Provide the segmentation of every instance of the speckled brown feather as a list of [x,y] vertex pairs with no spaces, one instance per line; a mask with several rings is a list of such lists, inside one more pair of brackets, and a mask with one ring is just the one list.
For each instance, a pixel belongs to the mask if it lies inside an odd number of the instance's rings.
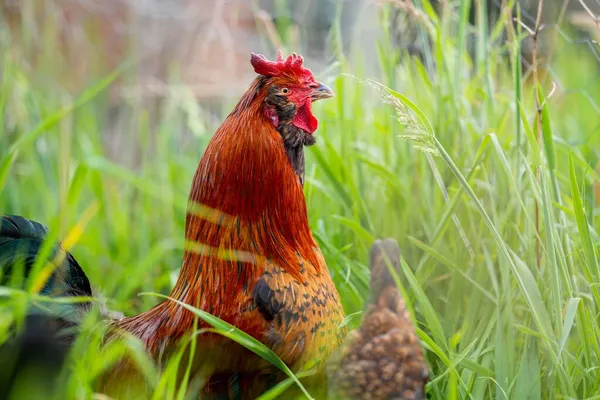
[[398,270],[400,259],[400,248],[394,239],[377,240],[371,251],[371,290],[372,300],[368,306],[362,324],[358,330],[351,332],[340,350],[330,361],[331,398],[384,400],[399,399],[416,400],[425,398],[424,387],[428,374],[419,340],[415,333],[412,322],[401,295],[394,282],[388,268],[387,260]]

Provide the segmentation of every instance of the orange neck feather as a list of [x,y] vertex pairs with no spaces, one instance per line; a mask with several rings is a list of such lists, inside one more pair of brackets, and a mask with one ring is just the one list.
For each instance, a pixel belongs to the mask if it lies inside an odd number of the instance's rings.
[[[320,272],[320,257],[308,224],[306,205],[301,184],[287,157],[282,137],[263,113],[264,96],[263,83],[259,77],[248,90],[233,111],[218,129],[209,144],[196,171],[190,193],[190,205],[186,220],[186,249],[179,277],[171,296],[228,320],[228,314],[239,307],[231,302],[236,300],[232,294],[251,289],[255,280],[259,278],[267,260],[274,262],[299,279],[299,257],[305,258]],[[210,207],[209,211],[192,212],[203,206]]]

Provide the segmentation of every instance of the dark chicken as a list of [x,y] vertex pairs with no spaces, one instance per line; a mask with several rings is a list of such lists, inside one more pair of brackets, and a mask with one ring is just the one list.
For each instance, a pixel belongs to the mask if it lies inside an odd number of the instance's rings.
[[351,332],[339,351],[330,360],[332,398],[383,400],[417,400],[425,398],[424,386],[428,377],[428,371],[423,356],[419,340],[415,333],[412,322],[401,295],[392,278],[388,265],[398,271],[400,260],[400,248],[394,239],[377,240],[372,248],[370,257],[371,279],[371,301],[367,308],[365,316],[359,329]]
[[[48,398],[48,393],[57,388],[56,381],[75,334],[74,329],[82,317],[91,307],[90,301],[72,304],[47,304],[43,307],[30,307],[24,322],[24,333],[12,337],[0,347],[0,400],[25,392],[32,399]],[[9,285],[14,288],[25,289],[25,281],[24,277],[28,276],[47,234],[47,228],[40,224],[18,216],[1,216],[0,221],[0,285]],[[71,254],[62,252],[59,245],[54,245],[47,259],[57,267],[39,293],[49,296],[75,296],[88,297],[92,296],[90,284],[83,271]],[[30,387],[30,381],[36,381],[35,390]],[[0,303],[3,307],[11,307],[10,303],[6,304]]]

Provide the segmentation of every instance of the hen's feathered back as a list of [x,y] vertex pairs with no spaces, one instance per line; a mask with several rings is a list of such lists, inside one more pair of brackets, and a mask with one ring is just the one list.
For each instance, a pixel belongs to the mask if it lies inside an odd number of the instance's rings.
[[[16,215],[7,215],[0,217],[0,285],[6,285],[20,278],[11,276],[18,268],[22,268],[21,277],[28,278],[48,233],[48,228],[37,222]],[[55,264],[55,269],[39,294],[56,297],[63,296],[92,296],[91,286],[87,277],[78,263],[70,253],[66,252],[61,256],[60,244],[54,244],[47,261]],[[81,303],[78,307],[87,308],[89,303]]]
[[337,355],[332,358],[329,368],[333,376],[331,392],[336,394],[333,398],[385,400],[399,399],[414,400],[425,398],[424,385],[429,374],[423,356],[419,340],[415,333],[412,321],[400,293],[395,285],[388,267],[388,261],[397,271],[400,263],[400,249],[396,241],[392,239],[377,240],[371,250],[370,264],[371,272],[371,286],[372,300],[368,306],[360,328],[351,332]]

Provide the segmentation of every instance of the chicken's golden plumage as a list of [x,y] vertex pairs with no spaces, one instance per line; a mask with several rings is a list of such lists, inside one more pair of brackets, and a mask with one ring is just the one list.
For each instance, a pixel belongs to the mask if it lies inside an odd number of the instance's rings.
[[[324,359],[343,339],[346,329],[337,329],[344,316],[338,293],[332,281],[324,259],[309,227],[303,190],[304,168],[304,147],[313,144],[318,122],[312,112],[312,101],[333,96],[331,89],[316,81],[311,71],[304,67],[302,57],[294,54],[285,59],[280,53],[277,61],[269,61],[264,56],[252,54],[251,62],[258,76],[214,135],[199,163],[190,192],[190,208],[186,222],[186,239],[191,245],[186,250],[178,280],[171,293],[171,297],[204,310],[246,332],[270,348],[294,371],[309,361]],[[199,334],[194,369],[210,377],[205,391],[210,395],[230,391],[232,386],[257,387],[256,380],[276,381],[283,376],[266,362],[242,347],[217,334]],[[117,322],[116,327],[142,339],[149,353],[156,356],[170,354],[179,339],[194,330],[194,314],[174,302],[164,301],[149,311]],[[243,398],[252,398],[258,394],[247,388]],[[130,363],[112,373],[120,376]],[[202,207],[206,209],[200,215],[192,211]],[[198,328],[208,326],[201,321]]]

